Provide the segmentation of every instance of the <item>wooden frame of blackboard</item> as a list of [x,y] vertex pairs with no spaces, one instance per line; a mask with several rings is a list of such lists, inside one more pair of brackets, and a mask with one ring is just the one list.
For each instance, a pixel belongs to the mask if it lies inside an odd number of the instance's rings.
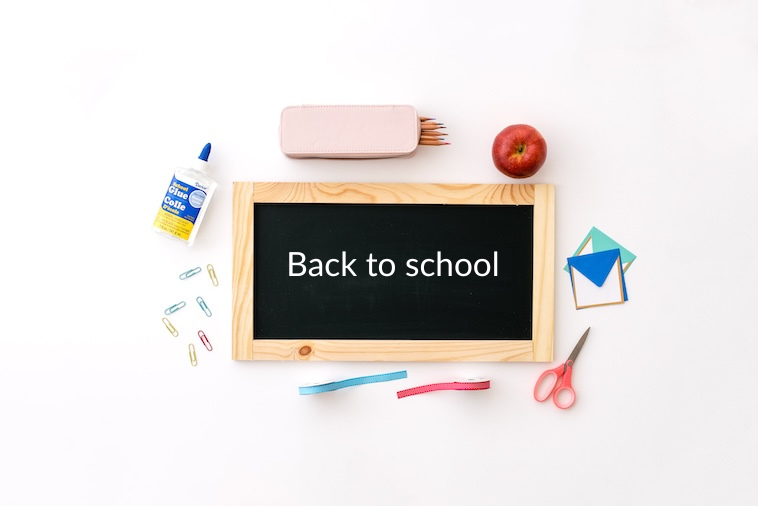
[[[554,328],[554,190],[551,185],[539,184],[510,185],[502,184],[465,184],[307,183],[233,182],[233,284],[232,359],[237,360],[323,360],[346,361],[508,361],[537,362],[552,361]],[[253,339],[254,254],[255,250],[253,228],[255,203],[411,204],[500,205],[533,206],[533,235],[532,340],[427,340],[342,339]]]

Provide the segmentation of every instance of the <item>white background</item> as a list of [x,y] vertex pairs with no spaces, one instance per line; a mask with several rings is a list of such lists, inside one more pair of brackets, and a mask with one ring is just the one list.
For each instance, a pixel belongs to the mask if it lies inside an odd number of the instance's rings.
[[[757,504],[755,288],[758,84],[758,8],[750,1],[359,2],[322,0],[318,2],[104,2],[17,2],[3,7],[0,35],[0,141],[2,159],[0,317],[0,505],[142,505],[631,504]],[[231,194],[233,181],[276,181],[512,183],[491,164],[490,148],[496,132],[512,123],[531,123],[546,136],[548,161],[529,182],[556,185],[555,363],[564,360],[586,326],[593,328],[574,370],[577,403],[566,412],[532,398],[533,383],[548,364],[452,363],[253,363],[231,361]],[[421,148],[411,159],[367,161],[291,160],[280,154],[277,133],[280,109],[300,104],[408,104],[447,123],[451,147]],[[627,273],[628,304],[576,311],[563,264],[594,225],[639,256]],[[194,247],[188,249],[150,231],[173,167],[190,164],[206,142],[213,142],[212,171],[219,184]],[[405,369],[409,379],[303,398],[296,388],[304,383]],[[493,388],[479,393],[440,392],[397,400],[397,389],[467,376],[489,377]],[[161,324],[162,310],[180,299],[189,303],[173,320],[182,333],[174,339]],[[180,271],[213,263],[221,284],[212,288],[205,273],[180,283]],[[193,328],[203,328],[215,348],[209,354],[198,341]],[[214,314],[207,319],[194,305],[202,294]],[[187,343],[197,347],[199,365],[190,367]]]

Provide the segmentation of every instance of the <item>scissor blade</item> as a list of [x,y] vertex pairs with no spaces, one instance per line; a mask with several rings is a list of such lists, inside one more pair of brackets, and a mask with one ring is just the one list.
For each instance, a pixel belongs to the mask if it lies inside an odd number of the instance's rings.
[[567,361],[568,362],[574,363],[588,335],[590,328],[588,328],[581,337],[577,343]]

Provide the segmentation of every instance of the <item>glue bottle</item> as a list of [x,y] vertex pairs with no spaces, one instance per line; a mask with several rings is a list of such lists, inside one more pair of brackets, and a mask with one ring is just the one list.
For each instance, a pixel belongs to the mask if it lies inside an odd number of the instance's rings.
[[154,230],[160,234],[184,242],[188,247],[193,244],[200,225],[217,184],[207,174],[208,159],[211,149],[211,144],[207,143],[204,147],[197,161],[189,168],[176,168],[174,174],[163,199],[153,225]]

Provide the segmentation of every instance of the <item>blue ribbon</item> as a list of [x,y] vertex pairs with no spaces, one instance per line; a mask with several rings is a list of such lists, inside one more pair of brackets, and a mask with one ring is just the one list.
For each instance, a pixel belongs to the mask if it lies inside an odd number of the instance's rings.
[[372,383],[389,381],[407,378],[407,371],[404,370],[396,372],[352,378],[318,385],[303,386],[299,387],[299,391],[300,395],[307,395],[327,392],[349,387]]

